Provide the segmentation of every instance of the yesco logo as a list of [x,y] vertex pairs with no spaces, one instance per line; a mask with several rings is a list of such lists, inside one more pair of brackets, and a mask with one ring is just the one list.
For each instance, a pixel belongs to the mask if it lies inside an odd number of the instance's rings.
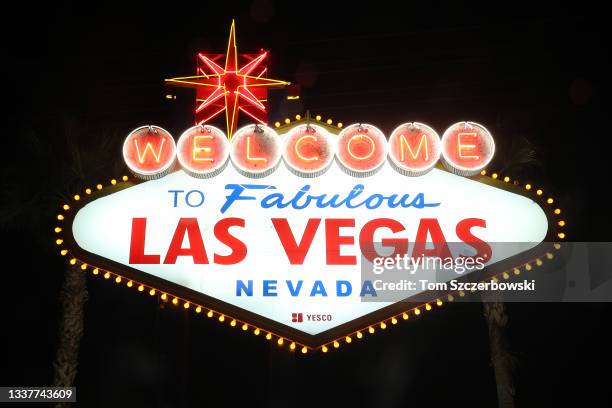
[[300,323],[304,322],[304,316],[306,317],[306,321],[313,322],[328,322],[332,321],[332,314],[310,314],[296,313],[292,313],[292,317],[291,319],[292,323]]

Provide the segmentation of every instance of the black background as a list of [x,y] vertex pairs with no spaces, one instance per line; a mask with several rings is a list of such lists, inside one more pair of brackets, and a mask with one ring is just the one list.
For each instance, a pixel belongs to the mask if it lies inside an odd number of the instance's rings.
[[[3,210],[23,204],[22,213],[3,221],[2,339],[2,385],[48,385],[51,381],[59,314],[58,297],[65,266],[52,245],[53,210],[29,205],[33,199],[53,201],[57,197],[44,188],[57,182],[54,170],[72,159],[64,153],[62,130],[69,128],[79,144],[106,137],[117,167],[121,170],[120,139],[137,126],[151,122],[178,134],[192,123],[192,93],[163,87],[163,78],[192,74],[196,51],[224,52],[232,18],[236,19],[238,52],[254,52],[263,47],[271,51],[270,76],[301,84],[301,101],[276,106],[272,120],[307,110],[346,123],[361,121],[376,124],[388,133],[398,124],[418,119],[441,131],[456,121],[468,119],[487,125],[498,141],[500,158],[511,141],[524,136],[535,146],[540,165],[520,174],[556,197],[567,214],[569,239],[579,241],[609,240],[606,191],[609,186],[605,101],[608,75],[607,23],[598,11],[581,2],[570,7],[496,2],[489,6],[462,3],[456,6],[418,2],[385,3],[259,2],[203,2],[151,4],[14,3],[3,11],[5,113]],[[253,406],[496,406],[495,382],[489,359],[487,329],[480,304],[458,304],[326,355],[301,356],[192,313],[162,308],[151,298],[99,279],[91,279],[77,384],[81,406],[225,406],[244,403]],[[610,399],[607,384],[610,356],[607,306],[599,304],[509,304],[508,338],[518,361],[516,372],[518,406],[549,406],[578,401]],[[34,132],[46,147],[33,156],[24,141]],[[66,182],[66,193],[84,187],[73,179]],[[178,95],[176,101],[164,98],[168,92]]]

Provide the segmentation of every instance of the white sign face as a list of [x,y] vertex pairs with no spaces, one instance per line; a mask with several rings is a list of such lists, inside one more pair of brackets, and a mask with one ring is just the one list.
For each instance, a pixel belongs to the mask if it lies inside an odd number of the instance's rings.
[[[376,242],[391,238],[407,238],[412,245],[427,218],[429,225],[438,224],[446,242],[466,241],[456,226],[462,221],[471,218],[482,220],[469,231],[481,241],[528,243],[531,248],[544,240],[548,227],[547,217],[541,207],[529,198],[437,169],[419,177],[410,177],[400,174],[387,163],[372,177],[356,178],[344,173],[336,163],[322,176],[310,179],[297,176],[282,164],[272,174],[256,179],[244,177],[230,164],[220,175],[207,179],[193,178],[181,170],[160,179],[148,181],[97,199],[81,208],[75,216],[72,227],[74,239],[83,250],[184,287],[311,335],[316,335],[388,306],[389,302],[363,302],[362,292],[360,239],[368,239],[362,228],[375,219],[392,219],[404,226],[396,233],[385,227],[375,229],[369,240]],[[527,249],[498,252],[494,246],[487,266]],[[296,319],[292,312],[320,316],[319,320]]]

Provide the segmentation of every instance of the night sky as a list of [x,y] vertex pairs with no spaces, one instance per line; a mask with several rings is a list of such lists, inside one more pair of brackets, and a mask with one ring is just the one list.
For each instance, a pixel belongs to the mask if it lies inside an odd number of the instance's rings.
[[[540,186],[557,198],[567,214],[570,241],[609,241],[608,204],[601,189],[610,185],[604,105],[609,75],[609,45],[604,38],[610,22],[582,1],[566,9],[496,2],[486,8],[461,2],[457,7],[419,2],[386,3],[278,2],[256,1],[241,3],[210,2],[126,4],[48,3],[40,6],[24,2],[3,6],[4,70],[4,123],[8,125],[2,174],[2,218],[3,252],[1,385],[50,385],[59,313],[58,297],[65,267],[53,243],[53,212],[61,203],[61,196],[85,187],[77,175],[84,162],[97,163],[80,172],[111,178],[125,173],[119,150],[123,139],[133,128],[152,122],[178,135],[192,123],[193,94],[188,90],[165,88],[163,78],[193,75],[196,51],[224,53],[231,20],[236,19],[238,52],[257,52],[261,47],[270,51],[269,76],[301,85],[300,101],[286,102],[278,91],[271,121],[307,111],[348,124],[362,121],[377,125],[386,132],[407,121],[421,121],[440,131],[462,119],[486,124],[498,142],[497,160],[490,168],[502,168],[515,141],[524,138],[535,148],[537,161],[507,173]],[[327,355],[302,356],[189,312],[159,305],[155,300],[97,277],[88,280],[89,297],[76,386],[81,407],[129,406],[172,407],[247,405],[252,406],[496,406],[495,378],[489,360],[487,328],[480,303],[455,305]],[[508,304],[510,349],[516,357],[517,406],[551,406],[564,403],[609,398],[606,372],[610,363],[609,306],[601,304]],[[76,160],[71,145],[81,146],[88,154]]]

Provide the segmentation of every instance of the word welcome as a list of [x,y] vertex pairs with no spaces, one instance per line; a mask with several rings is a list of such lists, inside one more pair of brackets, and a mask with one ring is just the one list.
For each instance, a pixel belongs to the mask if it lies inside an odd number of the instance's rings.
[[294,127],[288,133],[281,136],[269,127],[260,125],[249,125],[237,130],[230,142],[224,132],[214,126],[202,125],[194,126],[183,132],[176,144],[170,132],[156,126],[142,126],[131,132],[124,141],[123,156],[128,167],[138,176],[145,179],[159,178],[169,173],[177,160],[183,170],[194,177],[209,178],[218,175],[230,161],[238,172],[250,178],[260,178],[271,174],[278,166],[282,158],[289,170],[302,177],[316,177],[324,173],[331,165],[334,159],[347,174],[357,177],[367,177],[376,173],[387,160],[397,172],[409,176],[420,176],[432,169],[439,160],[452,172],[465,176],[475,175],[488,164],[494,155],[495,145],[491,134],[483,126],[473,122],[457,122],[446,130],[441,138],[430,126],[416,122],[399,125],[387,138],[381,130],[369,124],[354,124],[346,127],[336,137],[322,127],[308,123]]

